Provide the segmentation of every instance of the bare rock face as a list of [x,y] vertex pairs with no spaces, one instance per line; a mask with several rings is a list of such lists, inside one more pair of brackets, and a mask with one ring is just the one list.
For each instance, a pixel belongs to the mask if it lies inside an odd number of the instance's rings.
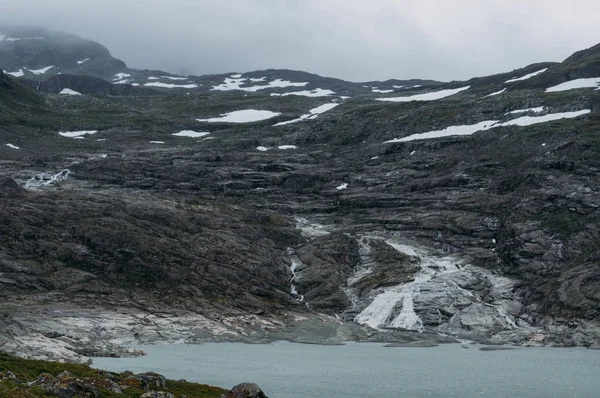
[[255,384],[251,383],[243,383],[236,386],[228,393],[223,395],[222,398],[267,398],[263,391]]

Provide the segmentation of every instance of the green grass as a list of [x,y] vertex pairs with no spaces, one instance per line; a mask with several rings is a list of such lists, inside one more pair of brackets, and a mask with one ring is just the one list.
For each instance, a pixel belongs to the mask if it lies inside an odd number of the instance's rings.
[[[122,386],[127,375],[114,373],[108,373],[94,369],[86,365],[64,363],[36,360],[28,360],[0,353],[0,373],[10,371],[17,376],[18,382],[5,381],[0,383],[0,398],[14,398],[47,397],[42,387],[28,387],[24,382],[34,381],[41,373],[48,373],[56,376],[66,370],[71,373],[73,377],[80,378],[103,380],[109,378],[118,384]],[[176,398],[184,396],[191,398],[219,398],[227,391],[217,387],[183,381],[167,380],[164,391],[172,392]],[[98,388],[99,396],[103,398],[124,397],[137,398],[144,393],[137,382],[129,383],[130,388],[123,388],[123,394],[118,394],[102,388]]]

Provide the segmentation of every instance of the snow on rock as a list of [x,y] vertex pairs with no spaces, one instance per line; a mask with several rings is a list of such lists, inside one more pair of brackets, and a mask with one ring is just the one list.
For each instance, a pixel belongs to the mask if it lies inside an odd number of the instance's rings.
[[126,80],[114,81],[113,80],[112,84],[130,84],[128,83],[132,80],[128,79],[124,79]]
[[266,81],[266,77],[262,77],[260,78],[249,78],[250,82],[254,82],[253,83]]
[[165,76],[160,76],[163,78],[176,81],[181,81],[188,80],[188,78],[184,77]]
[[77,64],[81,65],[90,60],[88,59],[90,58],[86,58],[84,59],[83,59],[79,61],[77,61]]
[[298,96],[315,97],[321,97],[333,95],[337,94],[334,92],[335,91],[318,88],[317,89],[292,92],[285,93],[281,94],[277,93],[272,93],[271,96],[287,96],[294,95]]
[[64,137],[73,138],[83,138],[84,135],[92,135],[98,132],[98,130],[91,130],[87,131],[83,131],[63,132],[59,132],[58,134]]
[[181,85],[165,83],[157,82],[150,82],[152,83],[147,83],[143,85],[146,86],[150,87],[171,88],[183,88],[187,89],[192,88],[196,88],[199,86],[198,85],[194,83]]
[[380,101],[397,102],[425,101],[431,101],[440,99],[445,98],[459,93],[467,90],[471,87],[470,86],[463,87],[455,89],[448,89],[435,92],[432,92],[404,97],[399,97],[377,98],[376,100]]
[[21,148],[12,144],[8,143],[9,144],[4,144],[8,147],[13,149],[18,150]]
[[246,110],[243,110],[222,114],[221,117],[216,118],[204,119],[196,119],[200,122],[217,123],[247,123],[260,121],[272,118],[280,115],[281,113],[264,110],[257,110],[250,109]]
[[64,88],[59,94],[60,95],[80,95],[82,94],[78,92],[68,88]]
[[316,119],[319,115],[328,111],[334,108],[340,104],[334,103],[327,103],[316,108],[311,109],[308,114],[303,115],[299,118],[275,124],[274,126],[279,126],[286,125],[298,122],[305,120]]
[[[386,143],[391,143],[404,142],[423,139],[444,137],[448,136],[471,135],[478,131],[483,131],[498,127],[517,126],[527,126],[568,118],[576,118],[585,114],[589,114],[592,110],[581,110],[581,111],[557,113],[538,116],[524,116],[501,123],[498,121],[490,120],[477,123],[472,125],[452,126],[445,129],[416,134],[383,142]],[[535,110],[540,108],[531,108]]]
[[515,82],[522,81],[529,79],[533,77],[541,74],[548,70],[548,68],[544,68],[544,69],[528,74],[519,78],[514,78],[506,81],[505,83],[511,83]]
[[282,150],[297,149],[297,146],[293,145],[280,145],[279,147],[278,145],[278,149]]
[[65,169],[55,174],[46,172],[38,174],[26,181],[23,187],[27,189],[32,189],[46,187],[53,185],[61,181],[67,180],[71,170]]
[[122,80],[126,78],[131,77],[131,74],[125,73],[118,73],[114,75],[116,77],[112,80],[116,81],[119,80]]
[[377,93],[385,94],[394,92],[394,90],[392,89],[383,89],[373,88],[370,92]]
[[501,90],[490,94],[483,97],[485,98],[499,95],[505,92],[506,90],[506,88],[505,88]]
[[232,77],[230,78],[237,79],[238,79],[242,77],[242,74],[234,74],[230,76]]
[[523,116],[519,118],[508,121],[498,125],[491,127],[506,126],[530,126],[530,125],[548,122],[563,119],[568,119],[575,118],[591,113],[591,110],[580,110],[582,111],[569,112],[557,113],[540,116]]
[[545,108],[544,106],[540,106],[542,107],[529,108],[525,109],[521,109],[508,112],[505,114],[515,114],[531,112],[538,113],[543,112]]
[[55,67],[56,66],[49,66],[47,67],[35,70],[30,69],[26,68],[25,69],[32,73],[36,75],[40,75],[44,74],[49,70]]
[[582,79],[578,79],[566,82],[546,89],[546,92],[558,92],[570,90],[574,89],[589,88],[595,88],[600,91],[600,78],[584,78]]
[[210,132],[197,132],[190,130],[184,130],[177,133],[171,134],[174,136],[183,137],[187,137],[196,138],[203,137],[210,134]]
[[435,138],[458,135],[471,135],[478,131],[487,130],[497,123],[499,122],[495,120],[489,120],[471,125],[467,125],[451,126],[442,130],[431,131],[424,133],[415,134],[405,137],[384,142],[385,143],[390,143],[405,142],[422,139]]
[[24,74],[23,69],[19,69],[19,71],[13,72],[9,72],[5,70],[3,72],[8,75],[10,75],[14,77],[20,77],[24,76]]
[[347,189],[349,184],[348,183],[344,183],[336,187],[337,190],[343,190]]
[[163,144],[166,142],[162,141],[150,141],[151,144]]
[[[280,79],[276,79],[264,85],[260,85],[245,87],[241,86],[250,82],[254,82],[253,80],[240,77],[243,75],[233,75],[229,78],[225,78],[224,83],[221,84],[212,88],[213,91],[230,91],[234,90],[250,92],[256,92],[260,90],[276,88],[297,87],[305,87],[309,82],[293,82]],[[257,81],[263,81],[262,79]]]
[[259,146],[255,148],[258,149],[256,150],[263,152],[267,151],[271,148],[263,146]]

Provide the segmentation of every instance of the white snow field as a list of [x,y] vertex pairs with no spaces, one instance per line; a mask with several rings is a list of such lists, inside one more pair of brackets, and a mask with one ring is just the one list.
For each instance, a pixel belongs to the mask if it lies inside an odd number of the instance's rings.
[[58,134],[64,137],[71,138],[77,138],[82,139],[84,135],[92,135],[98,132],[98,130],[90,130],[88,131],[81,131],[63,132],[59,132]]
[[180,85],[167,83],[157,82],[150,82],[152,83],[147,83],[143,85],[146,86],[150,87],[171,88],[183,88],[187,89],[192,88],[196,88],[199,86],[198,85],[194,83],[190,84],[186,84]]
[[298,87],[305,87],[309,82],[293,82],[280,79],[276,79],[264,85],[258,85],[245,87],[241,87],[242,85],[250,83],[262,82],[267,78],[253,79],[243,78],[241,74],[236,74],[224,79],[224,83],[213,87],[212,91],[229,91],[236,90],[250,92],[255,92],[266,89],[275,88]]
[[600,91],[600,78],[581,78],[583,79],[578,79],[562,83],[558,85],[546,89],[546,92],[558,92],[576,89],[587,88],[595,88]]
[[294,95],[298,96],[315,97],[323,97],[337,94],[334,92],[335,91],[318,88],[317,89],[291,92],[281,94],[275,93],[271,93],[271,96],[287,96]]
[[495,120],[488,120],[471,125],[451,126],[442,130],[431,131],[412,135],[387,141],[383,143],[389,143],[406,142],[415,140],[444,137],[448,136],[471,135],[479,131],[483,131],[498,127],[517,126],[526,126],[558,120],[568,118],[566,119],[575,118],[590,113],[592,110],[581,110],[582,111],[556,113],[539,116],[524,116],[502,123]]
[[513,78],[506,81],[505,83],[511,83],[515,82],[522,81],[529,79],[533,77],[541,74],[548,70],[548,68],[544,68],[544,69],[528,74],[518,78]]
[[198,132],[190,130],[184,130],[177,133],[171,134],[174,136],[183,137],[187,137],[196,138],[203,137],[211,134],[209,133],[211,132]]
[[280,115],[281,113],[264,110],[259,110],[250,109],[246,110],[243,110],[222,114],[221,117],[205,119],[196,119],[200,122],[217,123],[248,123],[260,121],[272,118]]
[[311,109],[308,114],[304,114],[299,118],[275,124],[274,126],[279,126],[286,125],[298,122],[305,120],[313,119],[317,118],[320,114],[324,113],[334,108],[340,104],[334,103],[329,103],[320,106],[316,108]]
[[78,92],[68,88],[66,88],[60,91],[59,95],[80,95],[82,94]]
[[379,98],[375,99],[379,101],[400,102],[423,101],[431,101],[440,99],[448,97],[469,89],[471,87],[469,86],[453,89],[448,89],[439,91],[420,94],[404,97],[397,97]]

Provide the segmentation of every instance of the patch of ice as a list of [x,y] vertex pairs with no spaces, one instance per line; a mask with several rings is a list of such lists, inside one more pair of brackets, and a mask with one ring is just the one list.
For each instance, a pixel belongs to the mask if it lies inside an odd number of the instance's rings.
[[189,79],[185,77],[164,76],[160,76],[163,78],[176,81],[184,81]]
[[59,95],[80,95],[82,94],[78,92],[70,89],[68,88],[66,88],[60,91]]
[[84,135],[92,135],[98,132],[98,130],[92,130],[88,131],[83,131],[63,132],[59,132],[58,134],[64,137],[73,138],[83,138]]
[[303,115],[299,118],[275,124],[274,126],[279,126],[286,125],[298,122],[309,119],[313,119],[317,118],[320,114],[324,113],[334,108],[340,104],[334,103],[328,103],[320,106],[316,108],[311,109],[308,114]]
[[293,145],[281,145],[277,147],[279,148],[277,149],[284,150],[297,149],[297,146]]
[[189,130],[185,130],[178,133],[171,134],[174,136],[183,137],[187,137],[196,138],[203,137],[210,134],[210,132],[197,132]]
[[514,82],[523,81],[529,79],[533,77],[541,74],[548,70],[548,68],[544,68],[544,69],[528,74],[519,78],[514,78],[506,81],[505,83],[510,83]]
[[90,58],[86,58],[84,59],[83,59],[79,61],[77,61],[77,64],[81,65],[90,60],[88,59]]
[[503,93],[508,89],[505,88],[499,91],[495,92],[494,92],[488,95],[484,96],[484,98],[495,96],[499,95]]
[[540,107],[532,108],[516,110],[512,111],[506,113],[506,115],[510,114],[514,114],[530,112],[539,113],[544,111],[545,107],[543,106]]
[[116,81],[119,80],[122,80],[126,78],[131,77],[131,74],[125,73],[118,73],[114,75],[116,77],[112,80]]
[[344,183],[336,187],[337,190],[343,190],[347,189],[349,184],[348,183]]
[[546,92],[558,92],[584,88],[596,88],[600,90],[600,78],[585,78],[579,79],[569,81],[546,89]]
[[5,144],[7,147],[18,150],[21,148],[19,147],[14,145],[9,143],[10,144]]
[[272,118],[281,115],[277,112],[268,111],[264,110],[257,110],[249,109],[247,110],[243,110],[222,114],[221,117],[216,118],[204,119],[196,119],[200,122],[217,123],[247,123],[260,121]]
[[49,66],[47,67],[35,70],[30,69],[26,68],[24,69],[26,69],[30,72],[36,75],[40,75],[44,74],[49,70],[55,67],[53,66]]
[[424,101],[431,101],[440,99],[445,98],[459,93],[468,90],[471,86],[467,86],[455,89],[448,89],[435,92],[426,93],[422,94],[418,94],[406,97],[398,97],[380,98],[375,99],[379,101],[398,102]]
[[301,91],[291,92],[280,94],[276,93],[272,93],[271,96],[284,96],[282,97],[293,95],[298,96],[315,97],[313,98],[319,97],[323,97],[337,94],[334,91],[317,88],[318,89]]
[[381,89],[373,88],[370,92],[377,93],[385,94],[394,92],[396,90],[390,89]]
[[258,149],[256,150],[263,152],[267,151],[271,148],[263,146],[259,146],[255,148]]
[[191,88],[195,88],[199,87],[196,83],[180,85],[166,83],[158,82],[153,82],[151,83],[147,83],[143,85],[146,86],[150,87],[171,88],[183,88],[187,89]]
[[162,141],[150,141],[151,144],[163,144],[166,142]]
[[24,74],[23,69],[19,69],[19,71],[15,72],[7,72],[5,69],[3,72],[8,75],[10,75],[14,77],[20,77],[24,76]]

